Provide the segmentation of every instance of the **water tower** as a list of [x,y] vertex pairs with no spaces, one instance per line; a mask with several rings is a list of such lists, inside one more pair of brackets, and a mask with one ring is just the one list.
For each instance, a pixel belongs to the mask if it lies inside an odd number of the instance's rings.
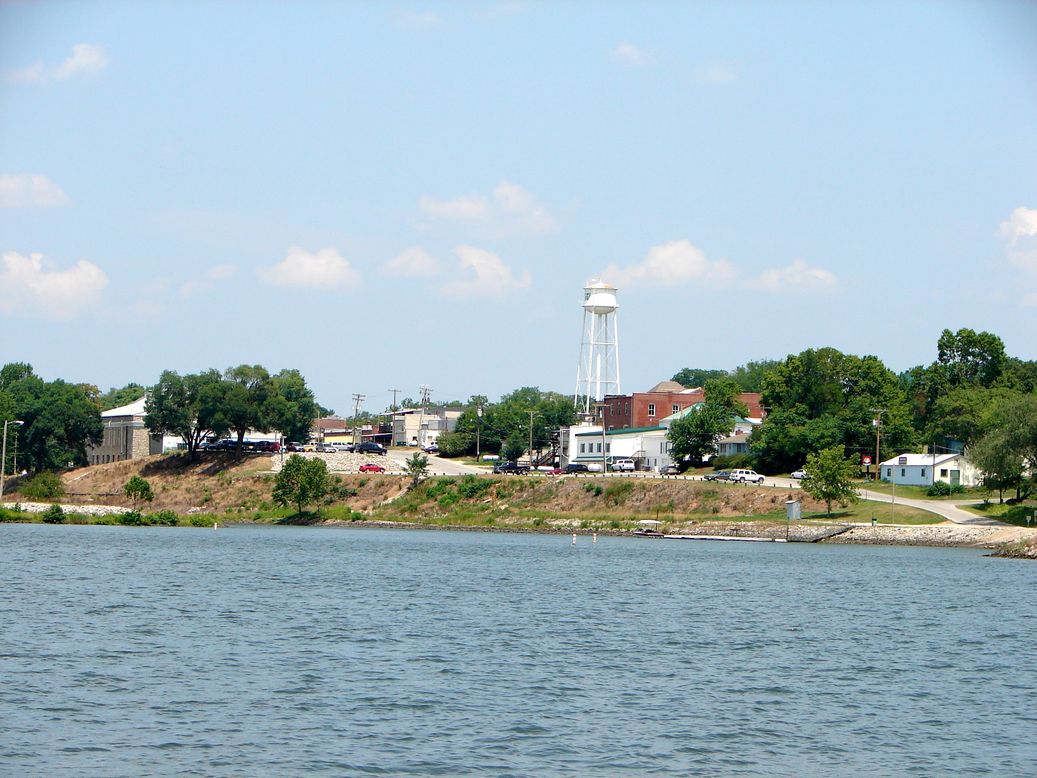
[[600,280],[589,282],[584,291],[582,337],[575,398],[576,405],[586,414],[591,413],[591,400],[600,401],[608,394],[617,394],[621,393],[619,357],[616,288]]

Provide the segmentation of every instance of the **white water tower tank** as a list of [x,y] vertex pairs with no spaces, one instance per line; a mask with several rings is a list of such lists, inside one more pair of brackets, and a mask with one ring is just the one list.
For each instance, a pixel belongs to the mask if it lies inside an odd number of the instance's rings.
[[578,365],[575,403],[586,414],[590,413],[591,401],[601,401],[606,394],[621,394],[619,363],[617,308],[617,288],[597,279],[584,286],[583,323],[580,357]]

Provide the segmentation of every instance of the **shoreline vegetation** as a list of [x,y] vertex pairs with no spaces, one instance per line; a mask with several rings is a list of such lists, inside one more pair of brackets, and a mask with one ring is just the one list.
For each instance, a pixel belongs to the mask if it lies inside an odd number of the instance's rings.
[[[785,503],[790,493],[783,489],[660,479],[609,479],[589,477],[432,476],[412,487],[411,479],[390,475],[336,475],[334,496],[319,509],[297,514],[291,509],[274,507],[271,496],[275,477],[270,456],[237,460],[224,456],[204,457],[192,464],[183,456],[168,455],[71,471],[63,475],[64,495],[44,504],[8,492],[0,512],[0,521],[209,527],[242,524],[339,526],[632,536],[640,519],[658,520],[662,533],[851,544],[987,547],[1001,556],[1037,558],[1037,530],[1010,526],[955,525],[918,508],[861,502],[825,515],[823,506],[797,490],[804,518],[790,523],[785,521]],[[149,480],[154,500],[136,510],[128,509],[122,487],[134,475]],[[51,503],[68,506],[59,513]]]

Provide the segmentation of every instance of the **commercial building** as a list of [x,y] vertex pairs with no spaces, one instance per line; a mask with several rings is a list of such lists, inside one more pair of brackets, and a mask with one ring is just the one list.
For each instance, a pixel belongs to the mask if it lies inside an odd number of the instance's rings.
[[947,483],[952,486],[958,485],[969,487],[980,485],[983,473],[970,462],[960,452],[950,454],[902,454],[881,463],[880,476],[883,481],[909,485],[929,486],[938,481]]
[[99,445],[87,447],[87,461],[92,465],[142,458],[154,454],[160,454],[163,450],[163,435],[153,434],[144,425],[145,407],[145,397],[140,399],[130,404],[102,412],[103,439]]
[[[625,429],[654,426],[669,416],[680,413],[705,401],[705,391],[702,387],[686,388],[674,381],[663,381],[646,392],[638,392],[628,395],[606,395],[602,401],[603,418],[606,429]],[[747,419],[762,421],[766,414],[762,406],[760,393],[745,392],[739,395],[739,400],[748,407]]]

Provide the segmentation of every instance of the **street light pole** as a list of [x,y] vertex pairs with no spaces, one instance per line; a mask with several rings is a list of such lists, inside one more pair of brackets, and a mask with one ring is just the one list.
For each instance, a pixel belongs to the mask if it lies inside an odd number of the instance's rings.
[[22,426],[24,422],[20,420],[4,420],[2,447],[0,445],[0,500],[2,500],[4,488],[6,457],[7,434],[8,424],[12,425],[16,427]]
[[476,409],[478,419],[477,420],[477,447],[476,456],[478,462],[481,459],[480,442],[482,418],[483,414],[483,409],[482,405],[478,405]]

